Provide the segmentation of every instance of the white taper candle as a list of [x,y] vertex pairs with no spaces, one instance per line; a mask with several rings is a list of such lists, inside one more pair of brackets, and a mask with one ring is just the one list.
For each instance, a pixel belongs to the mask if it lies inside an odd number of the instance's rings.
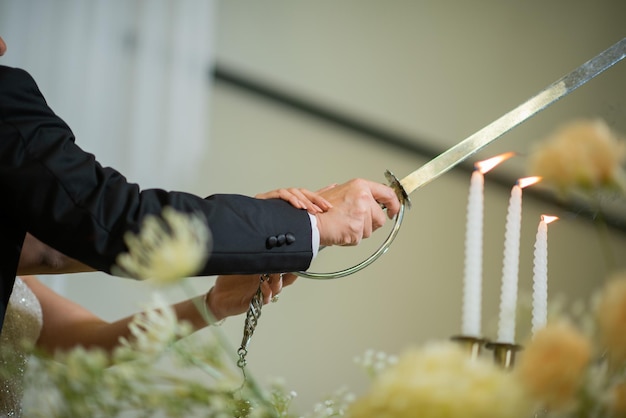
[[513,152],[507,152],[476,163],[471,179],[467,208],[464,275],[462,310],[462,332],[463,336],[481,337],[482,274],[483,244],[484,175],[499,164],[515,155]]
[[462,334],[468,336],[481,337],[481,331],[482,263],[483,237],[484,176],[478,169],[472,173],[468,200],[465,247],[465,256],[462,311]]
[[519,249],[522,214],[522,188],[540,181],[538,177],[529,178],[519,179],[516,185],[512,189],[507,212],[502,275],[500,309],[498,329],[498,342],[515,344],[515,329],[518,283],[519,259]]
[[547,233],[548,229],[547,224],[559,218],[554,216],[541,215],[541,219],[538,227],[534,249],[533,280],[532,315],[532,331],[533,335],[540,329],[546,325],[547,321],[548,281],[547,273],[548,269],[548,250]]
[[498,329],[498,342],[514,343],[515,338],[515,322],[517,298],[517,290],[519,259],[519,244],[521,224],[521,213],[522,189],[516,184],[512,189],[507,213],[506,222],[501,290],[500,311]]

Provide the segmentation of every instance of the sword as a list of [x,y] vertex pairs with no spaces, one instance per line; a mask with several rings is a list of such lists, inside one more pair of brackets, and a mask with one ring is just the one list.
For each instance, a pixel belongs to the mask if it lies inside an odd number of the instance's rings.
[[409,194],[445,173],[486,146],[493,142],[512,129],[586,83],[623,59],[626,55],[626,37],[572,71],[546,87],[535,95],[518,106],[460,142],[450,148],[399,181],[389,169],[385,174],[390,186],[394,189],[400,201],[401,206],[390,234],[377,251],[360,263],[346,269],[330,273],[296,272],[299,276],[315,279],[333,279],[348,276],[368,266],[386,252],[398,233],[404,214],[405,205],[410,208]]

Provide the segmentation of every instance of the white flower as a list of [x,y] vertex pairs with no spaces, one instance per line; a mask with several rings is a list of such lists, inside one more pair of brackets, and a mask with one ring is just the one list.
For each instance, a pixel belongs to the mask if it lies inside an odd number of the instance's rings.
[[321,402],[315,403],[313,410],[310,414],[305,415],[306,418],[322,418],[343,416],[347,416],[347,411],[350,405],[355,399],[355,395],[345,387],[334,392],[332,396]]
[[116,261],[117,265],[112,268],[114,274],[152,280],[158,283],[169,283],[196,274],[204,265],[208,257],[210,249],[210,232],[202,216],[197,214],[185,214],[168,207],[163,209],[162,216],[146,216],[140,229],[139,234],[127,233],[124,238],[129,251],[118,256]]
[[354,361],[364,369],[370,377],[375,377],[388,368],[388,367],[397,363],[397,357],[381,351],[376,351],[372,349],[368,349],[363,355],[362,357],[356,357]]
[[169,345],[178,339],[191,333],[191,328],[188,323],[180,323],[173,309],[160,294],[154,293],[152,305],[146,308],[144,312],[135,315],[129,326],[132,337],[131,339],[121,338],[120,341],[123,346],[129,347],[138,352],[155,356],[165,351]]

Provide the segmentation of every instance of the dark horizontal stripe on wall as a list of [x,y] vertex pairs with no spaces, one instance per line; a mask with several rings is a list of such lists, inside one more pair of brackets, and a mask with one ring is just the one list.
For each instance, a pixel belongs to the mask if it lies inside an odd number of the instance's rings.
[[268,84],[253,80],[234,71],[225,69],[218,65],[214,72],[214,78],[218,81],[232,85],[267,99],[339,127],[359,134],[377,142],[382,142],[388,145],[426,157],[437,155],[437,150],[421,144],[413,138],[409,138],[378,127],[363,120],[352,117],[335,110],[287,92]]
[[[426,145],[416,137],[407,137],[383,128],[359,118],[354,117],[287,91],[277,86],[262,82],[235,70],[218,64],[213,70],[211,75],[215,81],[234,87],[263,99],[276,103],[321,121],[352,132],[377,143],[411,153],[428,160],[434,158],[445,150],[435,149]],[[558,199],[551,193],[537,189],[528,188],[524,193],[525,198],[530,197],[548,203],[568,212],[574,217],[580,217],[590,221],[598,221],[598,213],[589,206],[583,203],[577,203],[565,202]],[[605,213],[602,220],[608,227],[626,234],[626,217]],[[487,180],[490,183],[496,184],[509,190],[516,180],[501,174],[491,173]],[[465,161],[452,169],[472,173],[473,165]]]

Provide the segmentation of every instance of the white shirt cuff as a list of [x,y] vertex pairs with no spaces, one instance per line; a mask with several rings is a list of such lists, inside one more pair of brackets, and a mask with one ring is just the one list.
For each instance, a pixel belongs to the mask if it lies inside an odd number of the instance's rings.
[[315,216],[307,212],[309,216],[311,224],[312,238],[312,247],[313,257],[314,259],[317,255],[319,250],[320,242],[320,234],[319,230],[317,226],[317,220]]

